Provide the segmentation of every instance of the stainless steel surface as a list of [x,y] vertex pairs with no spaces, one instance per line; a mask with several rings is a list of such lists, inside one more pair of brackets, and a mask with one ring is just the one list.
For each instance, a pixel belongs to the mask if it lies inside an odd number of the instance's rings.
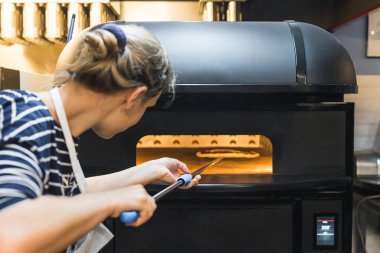
[[356,151],[355,153],[356,161],[356,174],[357,176],[376,175],[380,175],[380,124],[377,129],[376,135],[373,143],[373,147],[371,149],[365,150]]
[[[167,187],[163,190],[154,195],[153,198],[157,201],[167,194],[168,193],[177,188],[180,186],[181,186],[182,182],[180,181],[178,181],[174,183]],[[218,158],[210,162],[198,169],[192,173],[191,174],[194,178],[197,174],[198,175],[204,171],[204,170],[210,166],[212,166],[224,158]]]
[[356,173],[358,176],[365,175],[380,175],[379,173],[380,169],[380,154],[372,150],[369,150],[365,151],[359,151],[355,153],[356,157]]

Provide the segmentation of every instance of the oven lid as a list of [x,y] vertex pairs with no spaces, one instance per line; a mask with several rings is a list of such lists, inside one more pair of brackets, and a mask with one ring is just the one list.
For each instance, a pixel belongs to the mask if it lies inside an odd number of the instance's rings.
[[[166,49],[176,74],[177,80],[176,92],[181,93],[307,93],[357,93],[355,69],[349,54],[336,38],[328,32],[316,26],[292,21],[283,22],[143,22],[139,24],[148,28],[160,41]],[[122,23],[129,24],[124,21],[118,21]]]

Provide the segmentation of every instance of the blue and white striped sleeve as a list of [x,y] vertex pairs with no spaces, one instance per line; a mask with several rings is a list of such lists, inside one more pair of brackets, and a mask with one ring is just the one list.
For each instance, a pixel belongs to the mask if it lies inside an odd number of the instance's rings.
[[46,129],[46,116],[39,112],[46,107],[37,103],[37,97],[24,95],[19,92],[13,91],[5,91],[0,93],[0,210],[25,199],[32,199],[41,195],[43,191],[43,181],[45,173],[41,169],[39,163],[39,152],[32,152],[34,146],[40,147],[41,143],[37,143],[33,138],[33,134],[38,133]]
[[32,199],[41,195],[43,191],[43,173],[39,166],[37,157],[27,148],[19,144],[7,144],[0,148],[0,210],[25,199]]

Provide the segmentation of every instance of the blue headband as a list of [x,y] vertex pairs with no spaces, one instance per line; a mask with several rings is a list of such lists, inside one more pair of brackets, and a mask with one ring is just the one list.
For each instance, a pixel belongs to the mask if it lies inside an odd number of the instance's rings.
[[109,24],[102,25],[101,28],[110,32],[116,37],[118,43],[119,51],[121,55],[124,53],[126,44],[127,44],[127,39],[125,34],[123,30],[117,25],[111,23]]

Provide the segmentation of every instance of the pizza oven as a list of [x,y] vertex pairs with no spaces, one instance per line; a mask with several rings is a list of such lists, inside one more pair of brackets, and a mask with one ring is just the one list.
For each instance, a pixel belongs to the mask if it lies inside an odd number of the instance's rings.
[[[329,33],[311,24],[287,21],[283,22],[248,22],[226,23],[184,22],[162,22],[140,23],[154,33],[166,49],[175,70],[177,79],[176,92],[174,100],[164,95],[156,108],[149,109],[138,124],[108,141],[103,141],[90,132],[81,137],[79,156],[87,176],[109,173],[164,156],[177,158],[186,163],[190,169],[195,169],[217,157],[225,157],[221,162],[205,171],[200,185],[189,190],[176,190],[158,202],[158,208],[153,218],[140,228],[127,228],[117,220],[108,220],[107,225],[115,232],[115,238],[104,252],[207,252],[211,250],[220,253],[241,252],[284,253],[351,252],[351,237],[354,104],[344,102],[344,94],[357,92],[355,71],[349,55],[340,43]],[[154,183],[145,187],[153,194],[165,186]]]

